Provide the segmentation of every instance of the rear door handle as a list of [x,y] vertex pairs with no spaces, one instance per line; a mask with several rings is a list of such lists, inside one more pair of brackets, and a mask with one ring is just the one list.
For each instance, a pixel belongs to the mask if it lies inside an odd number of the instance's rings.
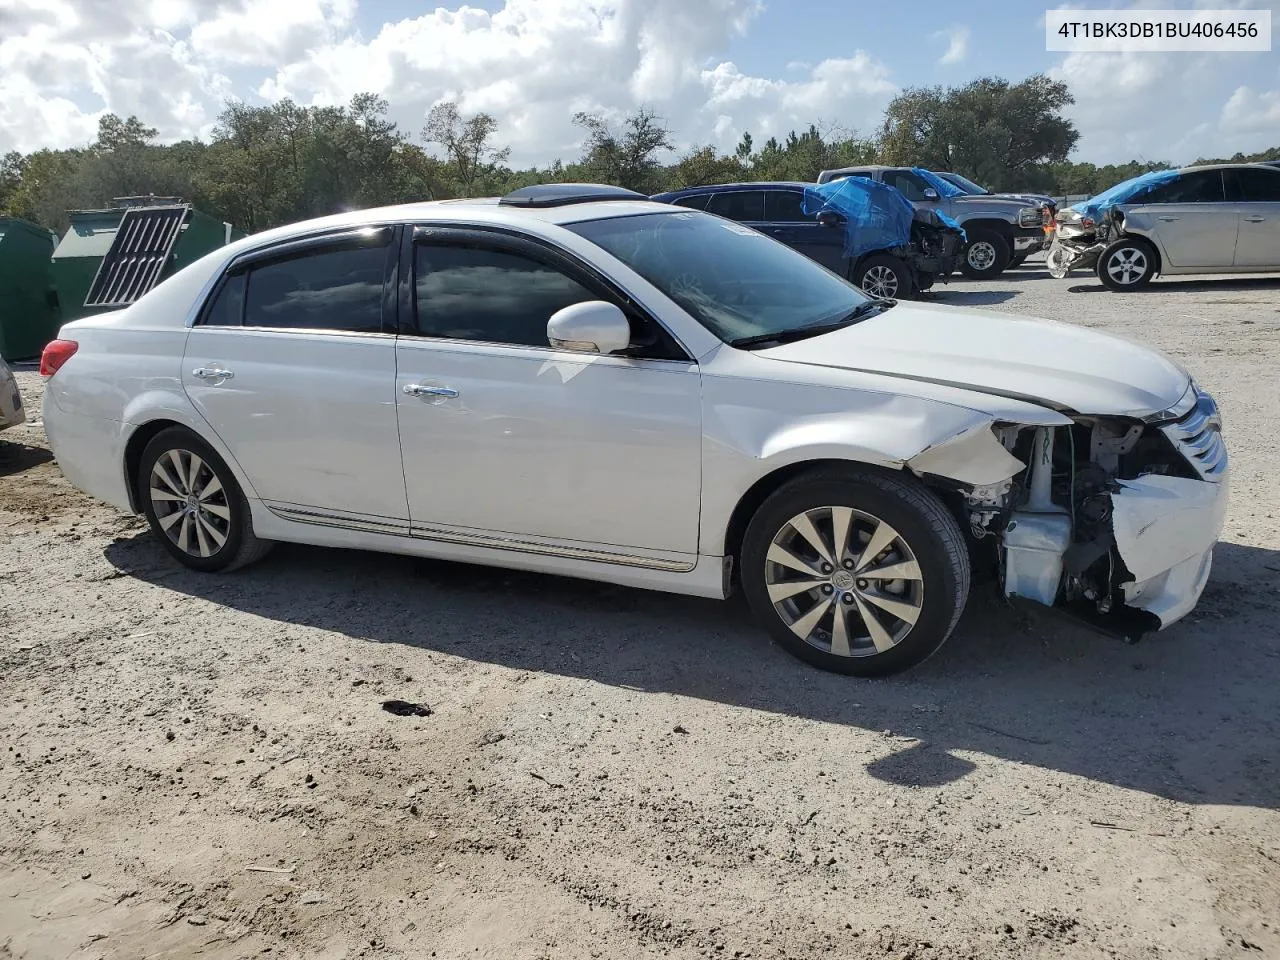
[[197,378],[208,381],[223,381],[233,379],[234,375],[233,371],[218,367],[207,368],[199,367],[192,370],[192,375]]
[[1255,223],[1260,223],[1265,221],[1265,217],[1255,216],[1251,216],[1249,217],[1245,217],[1246,222]]
[[403,388],[403,393],[409,396],[418,397],[429,397],[443,399],[451,399],[459,396],[459,391],[451,387],[443,386],[433,386],[417,384],[406,384]]

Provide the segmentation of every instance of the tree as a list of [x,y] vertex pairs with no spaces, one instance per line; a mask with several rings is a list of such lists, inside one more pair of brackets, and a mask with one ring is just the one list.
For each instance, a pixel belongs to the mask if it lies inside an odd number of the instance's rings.
[[109,113],[102,116],[99,120],[98,136],[95,145],[95,149],[112,151],[124,148],[145,146],[151,144],[159,133],[157,129],[144,126],[136,116],[131,115],[126,121],[114,114]]
[[660,165],[655,155],[661,150],[672,150],[670,133],[656,113],[646,107],[625,117],[621,132],[615,132],[602,115],[579,112],[573,118],[573,123],[586,131],[581,166],[594,181],[613,184],[644,193],[652,193],[661,186]]
[[802,134],[791,130],[782,143],[771,136],[759,153],[750,157],[753,180],[791,180],[813,182],[823,170],[873,162],[875,158],[875,146],[872,142],[858,138],[854,132],[841,127],[830,128],[825,133],[812,123]]
[[452,174],[458,185],[462,196],[470,196],[477,179],[508,158],[510,151],[508,147],[496,148],[491,143],[498,126],[496,119],[489,114],[481,112],[467,118],[462,117],[455,102],[445,101],[434,106],[428,113],[422,135],[425,142],[439,144],[444,150],[447,162],[452,165]]
[[1001,78],[981,78],[959,88],[926,87],[908,89],[890,101],[881,129],[880,150],[884,162],[897,165],[917,165],[937,170],[955,171],[997,190],[1029,186],[1044,165],[1064,162],[1080,136],[1071,122],[1060,115],[1074,100],[1065,84],[1038,74],[1014,85]]
[[737,181],[744,178],[746,172],[739,157],[718,155],[713,146],[708,145],[693,150],[681,157],[674,166],[669,169],[669,185],[671,189]]

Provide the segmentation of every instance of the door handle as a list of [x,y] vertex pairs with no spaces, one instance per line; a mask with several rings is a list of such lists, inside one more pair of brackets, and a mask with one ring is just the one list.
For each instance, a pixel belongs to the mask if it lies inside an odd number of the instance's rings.
[[1255,223],[1260,223],[1265,221],[1265,217],[1256,216],[1244,217],[1246,222]]
[[1179,217],[1166,215],[1163,215],[1158,217],[1159,220],[1166,222],[1174,222],[1179,220]]
[[192,370],[192,375],[200,379],[208,381],[223,381],[233,379],[234,375],[232,371],[217,367],[209,368],[199,367]]
[[451,399],[459,396],[459,391],[453,388],[445,386],[432,386],[416,384],[406,384],[403,388],[403,393],[409,396],[418,397],[430,397],[444,399]]

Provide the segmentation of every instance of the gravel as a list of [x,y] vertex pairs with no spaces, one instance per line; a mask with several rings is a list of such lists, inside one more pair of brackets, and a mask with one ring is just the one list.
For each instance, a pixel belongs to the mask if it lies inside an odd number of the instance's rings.
[[[0,435],[0,957],[553,957],[1230,958],[1280,955],[1280,631],[1280,541],[1277,440],[1280,280],[1160,280],[1146,293],[1108,294],[1090,276],[1054,281],[1035,263],[990,282],[940,285],[933,301],[1044,316],[1150,341],[1189,366],[1222,404],[1233,462],[1233,503],[1204,600],[1189,620],[1134,647],[1003,607],[980,591],[944,651],[910,674],[874,683],[817,673],[774,647],[737,602],[717,603],[545,577],[389,556],[284,545],[258,565],[226,577],[180,570],[145,534],[143,524],[72,491],[50,459],[39,422],[40,378],[18,373],[34,422]],[[383,709],[390,700],[431,706],[429,715]]]

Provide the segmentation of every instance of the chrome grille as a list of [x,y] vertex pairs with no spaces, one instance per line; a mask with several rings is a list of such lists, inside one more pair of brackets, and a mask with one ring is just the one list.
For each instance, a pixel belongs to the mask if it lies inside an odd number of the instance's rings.
[[1226,473],[1228,458],[1222,435],[1220,418],[1214,401],[1206,393],[1199,393],[1196,404],[1189,413],[1177,421],[1163,425],[1161,429],[1202,478],[1208,481],[1219,481]]

